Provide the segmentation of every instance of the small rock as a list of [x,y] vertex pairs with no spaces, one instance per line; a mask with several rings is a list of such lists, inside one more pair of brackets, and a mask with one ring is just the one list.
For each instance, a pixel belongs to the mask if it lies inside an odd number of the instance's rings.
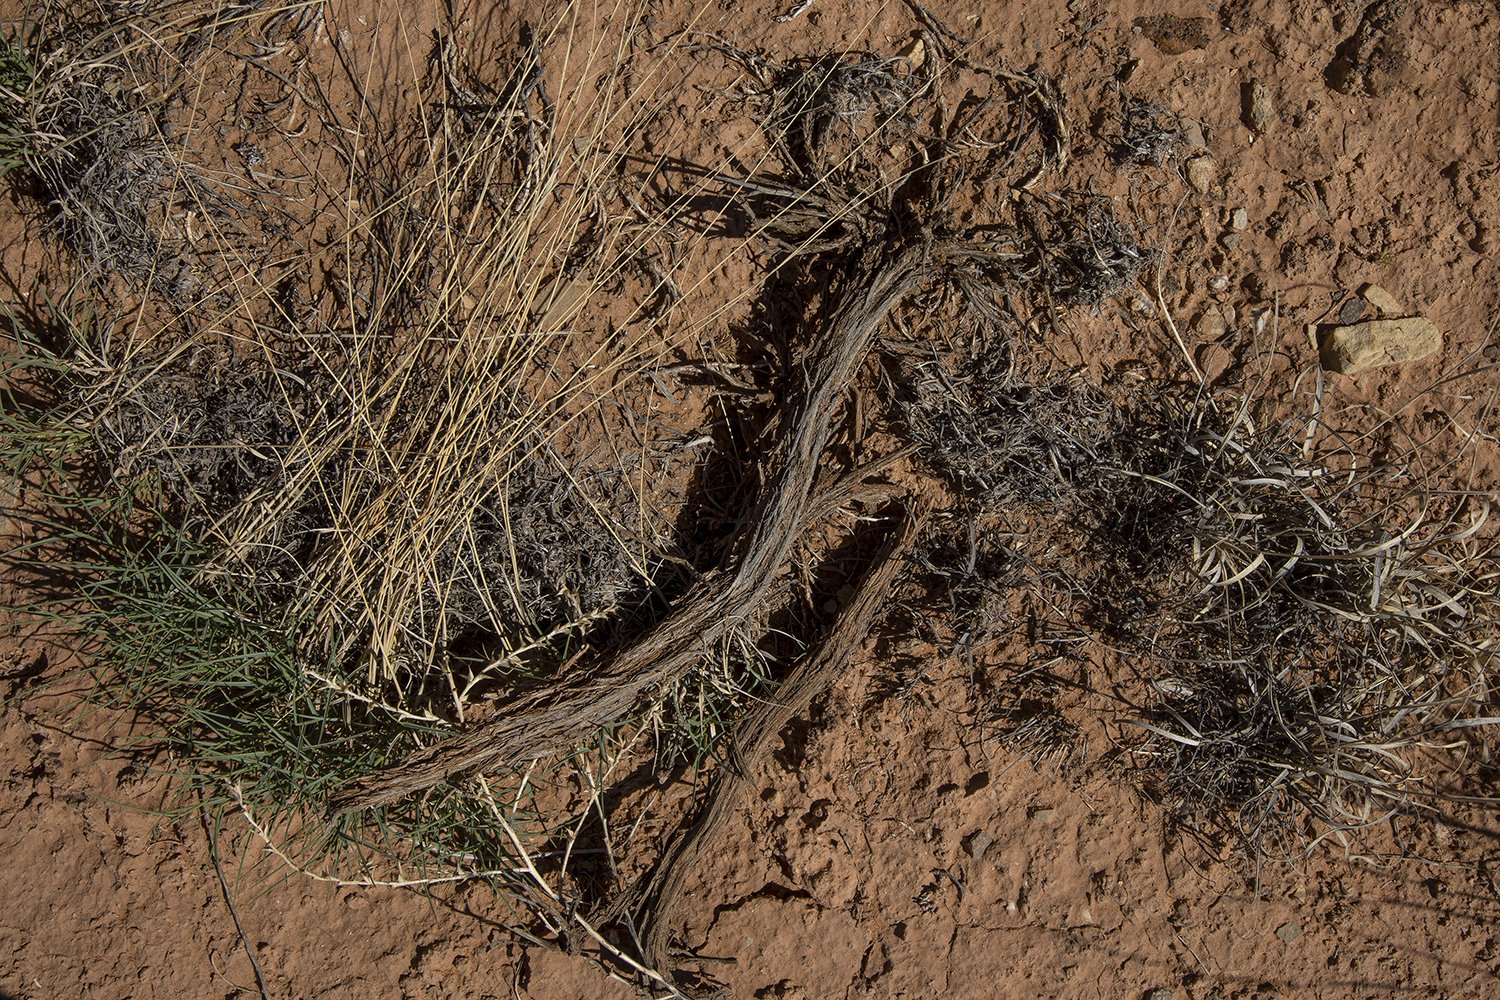
[[1202,123],[1194,119],[1186,117],[1180,117],[1180,130],[1183,143],[1187,148],[1195,150],[1208,148],[1208,144]]
[[1401,319],[1377,320],[1335,327],[1325,333],[1320,351],[1324,368],[1347,375],[1354,375],[1374,368],[1414,361],[1429,356],[1440,349],[1442,342],[1441,333],[1431,321],[1421,316]]
[[1265,134],[1271,126],[1274,116],[1270,92],[1264,83],[1258,80],[1253,80],[1242,86],[1242,121],[1257,135]]
[[1216,294],[1223,294],[1229,289],[1230,283],[1230,279],[1228,275],[1221,274],[1211,278],[1208,284],[1210,291]]
[[1206,155],[1200,155],[1187,160],[1185,166],[1186,179],[1191,187],[1200,194],[1207,194],[1211,188],[1214,180],[1214,162],[1212,156]]
[[866,951],[861,967],[861,977],[867,981],[872,981],[892,969],[892,965],[889,952],[886,945],[882,942],[878,942]]
[[1226,251],[1232,251],[1236,249],[1240,243],[1242,238],[1239,233],[1231,232],[1221,237],[1220,243]]
[[927,54],[925,42],[922,38],[918,37],[913,40],[902,50],[898,54],[899,58],[904,58],[913,72],[919,71],[927,60]]
[[1236,232],[1241,232],[1248,228],[1249,224],[1248,215],[1247,211],[1243,208],[1236,208],[1230,213],[1229,220],[1229,225],[1230,229]]
[[1052,822],[1055,815],[1055,810],[1050,808],[1035,808],[1030,811],[1029,817],[1032,821],[1047,824]]
[[994,843],[994,839],[985,831],[981,830],[973,833],[964,839],[962,845],[966,853],[976,861],[982,860],[989,847]]
[[1278,927],[1275,933],[1282,942],[1288,944],[1290,943],[1302,934],[1302,929],[1299,923],[1295,922],[1289,922]]
[[1143,996],[1143,1000],[1173,1000],[1173,994],[1170,989],[1163,987],[1159,987],[1147,991]]
[[1201,339],[1209,341],[1217,340],[1224,335],[1227,329],[1227,325],[1221,313],[1216,309],[1209,309],[1198,316],[1193,327]]
[[1359,288],[1359,295],[1367,302],[1387,318],[1400,316],[1403,310],[1401,304],[1386,290],[1378,285],[1368,283]]
[[1338,322],[1344,325],[1350,325],[1360,322],[1366,318],[1366,302],[1356,297],[1352,297],[1345,300],[1339,309]]

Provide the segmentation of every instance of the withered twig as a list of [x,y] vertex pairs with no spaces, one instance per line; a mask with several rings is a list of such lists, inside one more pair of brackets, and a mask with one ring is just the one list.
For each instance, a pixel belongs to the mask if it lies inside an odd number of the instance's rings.
[[777,735],[794,718],[806,713],[814,699],[827,690],[845,669],[866,638],[884,602],[890,595],[894,579],[919,531],[922,515],[913,511],[889,538],[872,560],[854,598],[844,607],[817,649],[796,666],[771,699],[761,702],[736,724],[731,745],[732,765],[719,772],[707,792],[704,808],[693,825],[681,831],[668,848],[642,892],[636,909],[636,925],[644,929],[641,942],[646,959],[662,970],[671,968],[670,938],[686,881],[712,843],[713,834],[742,802],[751,775],[768,754]]

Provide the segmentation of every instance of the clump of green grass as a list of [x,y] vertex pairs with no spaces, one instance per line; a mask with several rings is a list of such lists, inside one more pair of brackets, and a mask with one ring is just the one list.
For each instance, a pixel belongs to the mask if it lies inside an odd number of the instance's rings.
[[489,773],[375,810],[330,817],[326,804],[347,783],[393,765],[457,730],[453,712],[388,698],[350,676],[346,662],[309,654],[299,608],[281,599],[256,574],[224,566],[212,548],[185,528],[156,477],[93,477],[88,463],[96,443],[66,390],[73,377],[68,358],[47,352],[19,327],[19,348],[0,363],[0,458],[10,486],[2,512],[23,526],[23,536],[0,555],[25,602],[9,610],[36,636],[67,642],[89,665],[56,683],[84,691],[80,711],[109,720],[114,747],[174,779],[167,815],[239,816],[249,825],[251,866],[266,877],[283,877],[288,871],[339,884],[419,887],[474,880],[494,886],[518,927],[568,934],[578,929],[563,900],[600,849],[578,845],[608,783],[607,773],[629,748],[603,732],[598,744],[540,768]]
[[663,689],[647,717],[655,739],[657,765],[665,769],[684,764],[697,773],[712,760],[724,764],[727,750],[731,757],[738,749],[724,746],[739,718],[757,702],[775,697],[774,660],[753,638],[760,630],[742,628],[733,630],[718,643],[717,654],[706,659],[704,664]]
[[210,552],[159,505],[161,484],[148,479],[100,479],[88,469],[92,438],[61,391],[73,376],[67,358],[45,352],[22,327],[13,331],[19,346],[3,363],[5,383],[0,389],[0,452],[13,498],[4,509],[23,526],[23,536],[3,554],[7,569],[30,600],[17,609],[31,628],[71,643],[92,665],[86,673],[88,704],[119,714],[121,750],[159,753],[157,765],[178,776],[181,808],[242,806],[255,811],[272,830],[316,831],[316,843],[298,844],[298,856],[319,857],[361,839],[357,831],[309,825],[328,793],[343,782],[413,749],[445,727],[443,721],[354,696],[334,681],[334,666],[309,664],[296,646],[297,624],[251,577],[216,568]]
[[31,57],[22,39],[6,39],[0,42],[0,178],[24,166],[31,143],[27,125],[35,72]]

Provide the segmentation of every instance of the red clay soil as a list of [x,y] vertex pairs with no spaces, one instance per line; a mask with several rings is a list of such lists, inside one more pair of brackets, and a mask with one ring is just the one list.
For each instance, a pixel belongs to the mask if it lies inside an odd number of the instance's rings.
[[[1099,766],[1108,746],[1065,772],[1038,768],[982,736],[960,664],[935,658],[909,693],[871,705],[872,665],[856,665],[752,777],[754,788],[690,879],[677,940],[737,998],[1025,998],[1500,997],[1500,824],[1491,808],[1405,820],[1352,849],[1328,840],[1306,864],[1254,873],[1173,830],[1158,808]],[[1159,312],[1166,305],[1193,360],[1211,380],[1253,370],[1289,385],[1318,360],[1305,325],[1330,322],[1356,288],[1374,282],[1445,334],[1436,357],[1351,378],[1330,374],[1327,406],[1349,427],[1403,411],[1417,430],[1435,430],[1495,385],[1500,272],[1500,12],[1490,0],[1309,0],[1304,3],[934,0],[931,9],[993,59],[1041,69],[1062,81],[1086,172],[1099,191],[1132,200],[1150,242],[1171,254],[1159,304],[1150,288],[1069,322],[1049,349],[1103,381],[1143,369],[1185,379],[1188,365]],[[59,672],[57,652],[14,643],[0,655],[5,701],[0,749],[0,998],[182,998],[259,996],[249,945],[275,998],[622,997],[636,995],[589,962],[517,940],[498,926],[506,912],[484,889],[343,887],[284,872],[257,852],[241,826],[224,832],[222,882],[201,824],[156,818],[169,786],[102,748],[103,720],[61,721],[55,692],[35,697],[32,680]],[[857,46],[895,54],[913,35],[905,6],[815,0],[789,21],[783,0],[753,0],[700,11],[672,3],[656,14],[658,32],[689,20],[781,57]],[[1091,109],[1119,103],[1113,82],[1125,77],[1129,91],[1199,123],[1203,149],[1179,152],[1149,178],[1113,167],[1091,132]],[[43,280],[37,207],[22,200],[4,205],[5,279],[21,295]],[[1496,489],[1494,451],[1463,472],[1473,486]],[[1444,374],[1479,372],[1444,395],[1427,391]],[[369,3],[369,24],[338,25],[373,32],[388,8]]]

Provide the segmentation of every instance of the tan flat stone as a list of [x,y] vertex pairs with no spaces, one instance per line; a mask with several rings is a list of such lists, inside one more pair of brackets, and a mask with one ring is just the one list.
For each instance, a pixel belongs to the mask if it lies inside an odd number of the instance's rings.
[[1320,349],[1323,367],[1349,376],[1375,368],[1415,361],[1435,353],[1442,345],[1442,336],[1435,324],[1422,316],[1409,318],[1377,320],[1335,327],[1325,332]]

